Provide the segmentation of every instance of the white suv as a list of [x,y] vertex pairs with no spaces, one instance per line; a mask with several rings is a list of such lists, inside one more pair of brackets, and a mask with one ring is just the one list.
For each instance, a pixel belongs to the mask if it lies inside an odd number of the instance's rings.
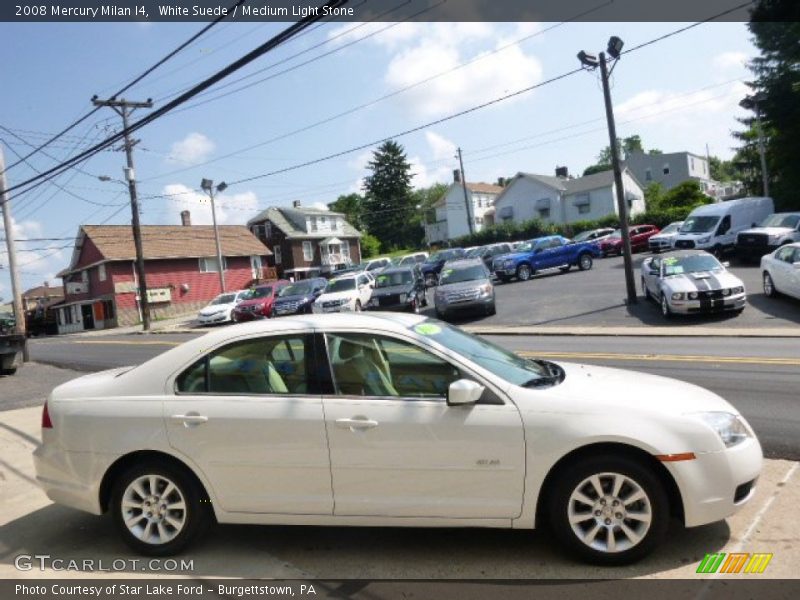
[[368,272],[362,272],[343,276],[330,280],[322,295],[320,295],[312,306],[312,313],[329,313],[347,311],[359,312],[366,306],[371,297],[374,284],[374,277]]

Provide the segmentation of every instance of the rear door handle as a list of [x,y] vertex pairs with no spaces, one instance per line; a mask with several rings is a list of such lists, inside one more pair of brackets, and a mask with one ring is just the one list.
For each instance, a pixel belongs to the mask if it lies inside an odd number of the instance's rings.
[[208,421],[208,417],[201,415],[191,415],[189,414],[183,415],[177,414],[179,415],[172,415],[170,420],[181,422],[186,426],[193,425],[197,425],[205,423]]
[[375,428],[380,424],[377,421],[364,418],[357,418],[347,418],[337,419],[336,423],[338,427],[350,429],[351,431]]

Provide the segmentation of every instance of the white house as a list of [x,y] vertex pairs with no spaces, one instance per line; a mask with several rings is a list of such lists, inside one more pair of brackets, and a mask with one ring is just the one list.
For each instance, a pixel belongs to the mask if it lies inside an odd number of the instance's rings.
[[[545,176],[527,173],[519,173],[511,179],[495,202],[495,223],[510,222],[522,222],[533,219],[552,224],[567,224],[582,220],[594,220],[613,214],[618,214],[613,171],[605,171],[577,178]],[[644,190],[629,170],[625,169],[622,174],[624,193],[628,202],[629,214],[633,216],[645,211]]]
[[487,212],[491,212],[497,197],[503,191],[502,187],[485,183],[466,183],[467,201],[464,196],[464,186],[461,182],[460,173],[457,169],[454,173],[454,180],[445,193],[434,205],[434,216],[425,225],[426,240],[428,244],[441,243],[470,233],[467,215],[467,206],[470,211],[469,219],[473,222],[472,232],[480,231],[486,224]]

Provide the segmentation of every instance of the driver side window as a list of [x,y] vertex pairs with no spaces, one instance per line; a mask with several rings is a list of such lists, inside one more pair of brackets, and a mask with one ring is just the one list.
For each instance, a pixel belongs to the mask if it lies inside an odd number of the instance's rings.
[[722,235],[726,233],[730,230],[731,224],[731,219],[730,215],[726,215],[722,220],[719,225],[717,231],[717,235]]
[[337,395],[431,399],[445,399],[450,383],[461,378],[459,370],[446,361],[417,346],[404,341],[377,335],[357,333],[326,334],[329,359],[332,368]]

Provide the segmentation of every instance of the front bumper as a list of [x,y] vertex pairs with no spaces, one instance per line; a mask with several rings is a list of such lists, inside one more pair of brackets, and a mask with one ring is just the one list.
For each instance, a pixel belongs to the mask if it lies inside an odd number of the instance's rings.
[[743,293],[721,298],[712,299],[680,300],[668,300],[671,309],[674,313],[681,314],[701,314],[716,313],[734,310],[742,310],[746,305],[746,294]]
[[380,304],[376,305],[368,304],[365,308],[365,310],[374,311],[381,311],[398,312],[411,311],[413,307],[413,303],[410,301],[406,301],[401,303],[395,303],[387,305],[385,304]]
[[471,311],[484,310],[495,303],[495,297],[492,295],[458,302],[435,301],[435,306],[436,310],[443,314],[451,314],[463,311]]
[[220,323],[225,322],[229,320],[229,313],[225,311],[220,313],[216,313],[212,315],[198,315],[197,322],[202,325],[207,325]]
[[663,463],[674,477],[680,491],[684,507],[685,527],[694,527],[720,521],[734,514],[752,498],[755,492],[757,480],[761,471],[763,459],[761,446],[756,438],[750,438],[735,446],[721,451],[698,454],[695,460]]
[[667,240],[655,240],[651,238],[648,242],[648,248],[652,251],[665,251],[670,250],[672,246],[671,241]]
[[775,251],[780,246],[776,245],[763,244],[757,245],[747,245],[745,246],[737,244],[734,249],[736,257],[742,259],[753,259],[760,258]]
[[312,312],[316,314],[325,314],[343,312],[355,312],[354,303],[350,303],[339,305],[326,307],[319,304],[320,303],[315,303],[312,307]]

